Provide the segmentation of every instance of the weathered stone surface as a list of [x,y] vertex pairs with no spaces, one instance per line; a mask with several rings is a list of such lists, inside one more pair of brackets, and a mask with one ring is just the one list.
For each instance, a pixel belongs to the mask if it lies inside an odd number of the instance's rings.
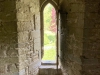
[[17,73],[16,75],[18,75],[18,68],[16,64],[18,64],[18,51],[15,49],[18,47],[17,44],[17,30],[16,15],[16,5],[15,7],[16,2],[13,0],[0,0],[0,75],[15,75],[15,73]]
[[[39,52],[41,48],[40,43],[40,25],[39,5],[39,0],[0,0],[0,75],[27,75],[31,73],[29,72],[32,72],[31,75],[37,75],[38,71],[38,66],[40,65],[40,59]],[[39,40],[36,41],[36,43],[34,43],[34,39],[36,39],[38,38]],[[37,15],[35,17],[35,20],[33,20],[33,15]],[[38,49],[33,46],[39,45]],[[37,34],[39,34],[39,36],[34,36]],[[32,66],[34,68],[29,68]],[[37,69],[35,69],[36,67]],[[37,31],[39,32],[36,32]],[[3,65],[5,66],[2,66]]]
[[86,1],[86,0],[84,1],[86,2],[85,9],[85,13],[84,26],[85,30],[84,28],[84,38],[83,47],[83,51],[82,62],[83,60],[82,71],[83,75],[98,75],[100,74],[100,70],[99,68],[100,64],[99,60],[100,60],[99,58],[100,54],[98,53],[100,53],[99,49],[100,49],[99,43],[100,43],[99,41],[100,35],[99,36],[100,30],[100,26],[99,28],[100,21],[99,8],[100,4],[99,6],[100,1],[98,0],[95,1],[91,0]]
[[81,57],[83,48],[83,36],[84,20],[84,16],[85,4],[83,0],[72,0],[70,1],[68,0],[68,3],[67,1],[63,1],[62,4],[61,11],[62,9],[60,16],[61,14],[61,41],[60,39],[61,43],[61,51],[60,51],[61,53],[60,58],[62,67],[63,75],[81,75],[82,68],[81,64],[82,65]]
[[[17,1],[16,5],[17,13],[17,21],[18,19],[17,23],[18,29],[17,27],[18,33],[18,43],[19,59],[19,71],[20,71],[19,75],[37,75],[38,73],[38,69],[40,65],[41,61],[40,63],[40,55],[39,57],[40,53],[39,55],[41,49],[40,40],[40,24],[39,20],[40,22],[39,7],[39,3],[38,1],[40,0],[25,0],[21,1]],[[39,39],[37,40],[34,42],[35,39]]]
[[[37,75],[39,71],[41,52],[41,32],[40,17],[40,13],[39,11],[42,4],[45,0],[0,0],[0,75]],[[59,20],[61,24],[60,25],[60,34],[59,32],[60,38],[60,48],[60,55],[61,64],[63,75],[100,75],[100,27],[100,0],[51,0],[54,2],[58,5],[59,5],[60,15],[61,18]],[[47,72],[44,73],[47,74]]]

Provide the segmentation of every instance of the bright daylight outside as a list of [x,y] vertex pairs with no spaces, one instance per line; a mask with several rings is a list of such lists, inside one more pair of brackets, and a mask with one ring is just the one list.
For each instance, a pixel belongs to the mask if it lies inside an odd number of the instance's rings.
[[57,31],[56,18],[56,11],[54,7],[50,4],[48,4],[44,9],[43,16],[44,14],[43,18],[44,16],[44,55],[42,59],[44,61],[56,61],[56,35]]

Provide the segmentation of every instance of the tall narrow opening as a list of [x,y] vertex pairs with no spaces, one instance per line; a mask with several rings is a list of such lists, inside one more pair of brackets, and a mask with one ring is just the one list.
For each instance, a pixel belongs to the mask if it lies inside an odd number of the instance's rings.
[[56,63],[56,61],[57,55],[56,57],[57,53],[56,47],[57,45],[56,44],[57,38],[56,40],[57,36],[57,31],[56,16],[56,11],[54,7],[50,4],[50,3],[46,5],[43,11],[43,40],[44,38],[43,45],[44,50],[43,48],[44,51],[44,54],[42,59],[42,63]]

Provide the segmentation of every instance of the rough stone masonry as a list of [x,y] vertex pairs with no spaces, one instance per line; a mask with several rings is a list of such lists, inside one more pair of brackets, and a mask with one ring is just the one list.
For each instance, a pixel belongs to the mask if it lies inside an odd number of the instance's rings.
[[37,0],[0,0],[0,75],[36,75],[38,74],[38,70],[40,63],[40,55],[39,55],[41,47],[40,38],[40,22],[39,5],[39,1]]
[[[58,6],[58,10],[57,11],[60,15],[58,27],[59,26],[62,33],[59,32],[60,39],[58,39],[60,42],[60,47],[59,51],[60,51],[59,57],[63,74],[64,75],[100,75],[100,0],[48,0],[53,2]],[[38,75],[38,72],[41,61],[41,33],[40,12],[41,6],[46,0],[0,0],[0,75]]]

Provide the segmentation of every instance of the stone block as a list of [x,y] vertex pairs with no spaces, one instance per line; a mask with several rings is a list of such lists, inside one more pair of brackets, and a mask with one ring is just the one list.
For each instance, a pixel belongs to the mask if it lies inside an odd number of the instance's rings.
[[71,12],[84,12],[85,10],[85,8],[84,3],[72,3],[71,6]]

